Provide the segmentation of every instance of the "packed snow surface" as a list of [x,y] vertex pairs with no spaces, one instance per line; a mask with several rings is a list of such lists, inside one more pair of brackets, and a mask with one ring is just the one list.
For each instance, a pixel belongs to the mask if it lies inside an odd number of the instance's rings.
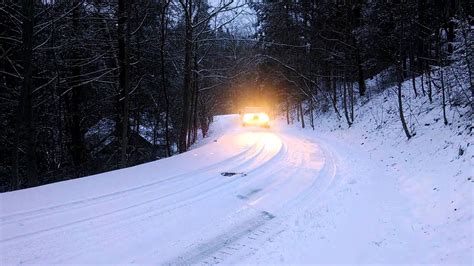
[[[386,163],[375,157],[383,153],[369,153],[359,142],[341,134],[303,130],[277,122],[270,129],[240,128],[238,115],[217,116],[211,136],[188,152],[169,158],[129,168],[34,188],[0,194],[0,264],[41,263],[134,263],[157,264],[226,263],[472,263],[473,242],[472,215],[472,182],[464,181],[465,189],[456,194],[441,184],[435,173],[427,171],[425,180],[410,179],[410,169],[403,169],[402,156],[389,158]],[[463,180],[472,173],[467,162],[457,167]],[[415,170],[420,171],[429,166],[422,165]],[[445,193],[441,199],[435,193]],[[393,170],[394,166],[400,167],[400,171]],[[462,209],[455,213],[454,208]]]

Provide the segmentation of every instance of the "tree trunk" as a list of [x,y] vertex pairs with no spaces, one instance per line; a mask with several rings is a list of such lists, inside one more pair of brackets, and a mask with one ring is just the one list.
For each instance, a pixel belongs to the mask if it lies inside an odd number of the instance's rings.
[[448,122],[446,114],[446,102],[444,78],[444,72],[441,66],[440,67],[439,73],[441,82],[442,100],[442,104],[443,116],[443,120],[445,125],[448,125]]
[[[397,68],[397,76],[398,80],[397,89],[397,97],[398,103],[399,115],[402,125],[404,132],[408,140],[412,137],[407,125],[404,115],[403,107],[402,92],[402,84],[404,80],[405,76],[406,64],[406,59],[404,55],[403,48],[403,35],[405,34],[404,29],[404,24],[403,11],[400,10],[400,19],[401,29],[399,33],[399,55],[396,66]],[[399,4],[400,8],[403,4]]]
[[[446,38],[447,36],[448,48],[448,53],[451,54],[454,52],[454,44],[453,44],[455,37],[455,23],[450,18],[449,21],[447,23],[446,31],[447,33]],[[472,5],[472,2],[471,3]]]
[[[71,91],[71,96],[70,103],[68,107],[69,125],[70,134],[71,138],[70,145],[71,156],[76,170],[80,176],[83,170],[82,165],[85,161],[85,149],[84,138],[81,128],[81,122],[83,119],[80,107],[82,99],[82,86],[80,86],[81,81],[80,78],[82,71],[81,66],[77,63],[75,63],[71,70],[74,81],[71,85],[75,87]],[[79,0],[75,0],[74,5],[75,7],[72,14],[72,24],[73,34],[77,37],[75,44],[79,44],[77,39],[80,37],[80,19]],[[77,62],[81,55],[80,51],[74,47],[73,50],[73,62]]]
[[199,118],[199,121],[202,134],[203,137],[206,137],[208,132],[210,120],[208,118],[208,112],[207,112],[205,103],[203,102],[203,98],[198,98],[199,105],[201,106]]
[[120,108],[119,128],[120,134],[120,158],[119,167],[125,167],[127,163],[128,130],[129,125],[129,102],[130,80],[130,56],[129,52],[130,36],[130,20],[131,2],[124,0],[118,0],[118,25],[117,29],[118,39],[118,49],[119,71],[119,95],[118,104]]
[[[34,0],[23,0],[22,3],[23,21],[22,30],[22,46],[23,60],[22,64],[23,70],[23,76],[21,96],[19,107],[18,118],[17,122],[18,126],[16,134],[19,138],[16,144],[16,152],[18,152],[19,140],[21,135],[26,134],[26,169],[27,185],[30,187],[38,185],[36,158],[36,143],[35,139],[36,135],[36,129],[33,122],[33,101],[32,97],[33,83],[32,79],[33,63],[33,44],[34,10]],[[17,154],[17,163],[19,159]]]
[[428,86],[428,97],[431,104],[433,102],[432,95],[432,82],[431,69],[432,68],[428,67],[428,71],[427,72],[428,76],[427,80]]
[[290,113],[289,115],[290,111],[290,106],[288,98],[288,97],[287,95],[286,102],[286,115],[287,125],[290,125]]
[[404,116],[402,98],[402,91],[403,73],[402,66],[398,64],[398,74],[397,95],[398,103],[399,115],[402,125],[405,134],[408,140],[412,137],[410,133]]
[[426,93],[424,85],[424,73],[422,72],[420,76],[421,81],[420,84],[421,82],[421,87],[423,96],[426,96]]
[[[194,73],[192,74],[191,85],[191,91],[190,102],[189,113],[188,122],[187,143],[187,149],[194,143],[193,138],[192,140],[194,130],[195,104],[195,99],[196,91],[195,84]],[[194,58],[193,60],[193,70],[194,68]]]
[[418,97],[418,93],[416,87],[416,81],[414,73],[412,71],[412,86],[415,96],[416,99]]
[[170,2],[169,0],[162,2],[161,16],[160,31],[160,38],[161,36],[160,45],[160,59],[161,71],[160,71],[162,87],[165,100],[165,143],[166,155],[167,157],[171,156],[171,148],[169,132],[169,119],[170,105],[167,86],[167,82],[165,70],[165,46],[167,25],[166,12]]
[[302,128],[306,128],[305,127],[304,115],[302,105],[302,101],[299,101],[299,111],[301,118],[301,124]]
[[197,43],[194,43],[193,69],[192,82],[191,106],[190,113],[189,125],[188,136],[188,147],[196,142],[197,136],[197,120],[198,86],[199,86],[198,81],[198,70],[197,47],[198,49]]
[[357,46],[356,53],[357,72],[358,77],[359,93],[360,96],[365,96],[366,92],[366,87],[364,75],[360,57],[360,52],[358,47]]
[[343,104],[344,114],[349,128],[350,126],[351,128],[351,122],[349,116],[349,114],[347,106],[347,88],[346,83],[344,80],[342,85],[343,87]]
[[[336,82],[334,77],[331,77],[330,80],[330,84],[332,93],[332,97],[331,98],[333,107],[338,118],[338,120],[341,116],[337,107],[337,89]],[[332,72],[331,73],[332,75]]]
[[158,122],[159,116],[159,112],[155,112],[153,124],[153,128],[152,143],[153,145],[152,156],[151,160],[156,160],[158,157],[158,148],[157,150],[158,144],[158,132],[159,120]]
[[12,156],[12,164],[13,168],[12,170],[14,179],[13,181],[12,188],[13,190],[20,189],[21,187],[21,180],[19,170],[19,145],[21,128],[20,123],[22,122],[21,115],[20,106],[18,106],[17,111],[15,125],[15,130],[13,148],[14,148]]
[[445,126],[446,124],[447,126],[448,122],[446,115],[446,108],[445,91],[444,76],[443,65],[441,59],[441,39],[440,32],[439,32],[436,37],[436,45],[438,68],[438,73],[440,77],[441,85],[442,99],[442,103],[443,119]]
[[355,122],[354,121],[354,92],[353,85],[354,84],[350,83],[350,89],[349,93],[350,101],[350,109],[351,107],[350,111],[351,123]]
[[184,75],[182,97],[183,95],[183,109],[178,148],[180,153],[186,152],[188,146],[187,142],[187,138],[190,114],[190,94],[192,87],[192,72],[193,34],[193,30],[191,18],[192,14],[192,1],[190,0],[185,7],[185,47],[184,56],[185,54],[184,63]]
[[299,105],[298,107],[296,103],[295,105],[296,109],[297,116],[296,114],[297,122],[300,122],[300,110]]
[[416,99],[418,96],[418,94],[416,86],[416,81],[415,64],[415,59],[413,48],[414,50],[412,43],[410,46],[410,69],[412,82],[412,86]]
[[198,105],[199,89],[199,85],[198,74],[199,68],[197,58],[197,56],[195,56],[194,65],[195,69],[194,82],[194,94],[193,107],[194,105],[193,112],[193,134],[192,141],[194,144],[197,140],[198,124]]
[[[431,104],[433,102],[432,97],[432,81],[431,70],[431,66],[427,61],[427,67],[426,71],[428,76],[427,78],[428,90],[428,97]],[[428,57],[431,58],[432,56],[432,48],[431,41],[428,46]]]

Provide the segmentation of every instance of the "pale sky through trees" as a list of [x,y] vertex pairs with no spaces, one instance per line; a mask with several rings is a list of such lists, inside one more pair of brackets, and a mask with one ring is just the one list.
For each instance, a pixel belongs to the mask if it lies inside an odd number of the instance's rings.
[[235,7],[230,9],[217,15],[215,19],[211,23],[211,27],[220,26],[224,24],[223,28],[232,32],[237,33],[244,36],[250,36],[255,34],[255,26],[257,18],[255,12],[249,5],[248,0],[210,0],[209,3],[213,8],[217,8],[230,2],[232,2],[231,6]]

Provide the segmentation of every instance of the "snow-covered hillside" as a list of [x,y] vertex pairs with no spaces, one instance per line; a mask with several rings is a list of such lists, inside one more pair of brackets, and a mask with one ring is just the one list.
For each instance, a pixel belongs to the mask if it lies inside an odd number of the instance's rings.
[[402,132],[391,92],[387,91],[356,107],[355,125],[347,129],[329,113],[316,116],[316,130],[299,128],[298,124],[287,126],[283,119],[275,121],[271,129],[241,128],[238,115],[218,116],[211,130],[211,136],[203,140],[190,151],[173,157],[125,169],[34,188],[0,194],[0,264],[42,263],[133,263],[156,264],[223,263],[452,263],[473,264],[473,155],[468,122],[461,117],[462,109],[450,111],[450,126],[443,125],[438,109],[421,97],[415,98],[406,93],[409,105],[422,112],[413,116],[409,122],[416,135],[407,142]]
[[[410,225],[413,235],[421,234],[421,239],[399,238],[400,243],[415,251],[411,262],[445,263],[463,263],[472,264],[474,259],[474,226],[473,222],[474,190],[474,160],[472,131],[473,125],[469,118],[470,105],[447,108],[448,125],[443,124],[440,93],[434,93],[432,103],[422,94],[415,97],[410,80],[403,83],[403,89],[407,120],[414,136],[409,140],[404,135],[398,114],[395,88],[369,95],[368,99],[356,105],[354,125],[348,127],[342,116],[339,121],[333,112],[316,114],[314,131],[310,127],[310,120],[306,121],[306,129],[301,129],[294,113],[292,130],[330,146],[329,150],[337,150],[341,162],[348,170],[347,176],[353,175],[355,169],[360,170],[353,182],[355,184],[361,180],[378,183],[373,189],[380,190],[389,183],[408,204],[397,207],[404,212],[405,219]],[[368,82],[369,92],[377,91],[380,75]],[[394,245],[384,237],[372,243],[378,247]],[[393,251],[394,257],[386,262],[405,262],[399,258],[401,253]],[[382,193],[375,201],[390,200],[389,194]],[[395,225],[392,234],[397,236],[399,229]],[[418,76],[415,83],[420,89],[421,81]],[[345,240],[353,236],[349,233],[341,237]],[[383,223],[393,223],[392,217]],[[419,252],[420,246],[425,246],[425,251]],[[340,262],[349,262],[344,259],[343,255]],[[265,261],[265,256],[261,256],[261,262]],[[322,258],[318,251],[316,257]],[[335,239],[328,239],[329,244]],[[347,216],[348,220],[355,216]],[[320,234],[318,229],[314,234]],[[329,259],[323,262],[333,262]],[[456,95],[455,89],[451,94]],[[328,256],[326,252],[322,257]]]

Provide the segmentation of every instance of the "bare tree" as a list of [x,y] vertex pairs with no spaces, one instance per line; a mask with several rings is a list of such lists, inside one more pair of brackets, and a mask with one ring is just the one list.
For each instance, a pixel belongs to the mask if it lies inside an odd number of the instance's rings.
[[34,0],[22,0],[22,15],[23,19],[22,24],[22,49],[23,57],[22,66],[23,70],[22,77],[23,78],[21,96],[18,113],[16,137],[16,147],[15,152],[18,153],[18,137],[24,134],[26,139],[26,163],[27,169],[26,173],[28,184],[28,186],[34,186],[38,184],[36,160],[36,143],[35,139],[36,135],[36,130],[33,119],[33,94],[32,96],[33,86],[32,74],[33,68],[33,46],[34,40],[33,31],[35,14],[34,9]]
[[120,111],[117,126],[118,124],[118,131],[120,135],[120,160],[119,164],[121,167],[125,167],[127,163],[128,129],[129,131],[129,103],[130,81],[130,32],[130,24],[131,2],[124,0],[118,0],[117,26],[118,46],[119,77],[119,92],[118,105]]
[[165,46],[167,37],[168,21],[168,16],[167,11],[170,4],[171,0],[166,0],[161,2],[160,19],[160,65],[161,85],[163,89],[163,92],[165,100],[165,138],[166,152],[167,156],[171,156],[171,146],[169,132],[170,106],[170,101],[168,93],[168,85],[165,70]]

